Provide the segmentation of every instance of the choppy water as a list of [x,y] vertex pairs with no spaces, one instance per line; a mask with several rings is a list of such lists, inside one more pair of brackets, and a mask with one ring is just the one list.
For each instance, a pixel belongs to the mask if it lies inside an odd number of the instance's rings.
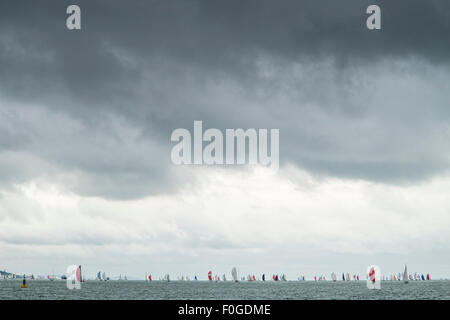
[[381,290],[368,290],[364,281],[336,282],[323,281],[319,282],[307,281],[267,282],[243,282],[239,283],[227,282],[183,281],[164,282],[156,281],[151,282],[139,281],[110,281],[106,282],[90,281],[83,283],[81,290],[67,290],[65,281],[42,281],[36,280],[28,281],[28,289],[20,289],[21,281],[7,280],[9,281],[0,281],[0,299],[152,299],[273,299],[390,299],[450,299],[450,281],[419,281],[406,284],[399,282],[382,282]]

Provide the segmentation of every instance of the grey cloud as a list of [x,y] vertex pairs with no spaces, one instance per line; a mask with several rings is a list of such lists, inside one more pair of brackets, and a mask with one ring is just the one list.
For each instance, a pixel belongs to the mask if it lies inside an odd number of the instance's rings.
[[383,14],[383,32],[370,32],[365,27],[365,8],[373,2],[350,0],[345,3],[333,1],[279,1],[248,1],[151,1],[79,1],[83,14],[83,31],[69,33],[64,26],[64,11],[69,1],[44,1],[24,13],[28,1],[3,3],[1,8],[3,37],[2,46],[2,65],[9,81],[1,81],[4,87],[19,96],[48,99],[61,90],[72,94],[87,105],[102,103],[109,107],[134,96],[133,84],[142,79],[142,68],[152,71],[155,64],[174,65],[175,73],[167,76],[177,77],[177,72],[195,72],[204,77],[225,75],[253,81],[256,69],[254,59],[260,55],[272,56],[289,60],[314,59],[330,57],[345,65],[355,63],[358,57],[365,63],[372,63],[374,58],[420,56],[431,61],[448,61],[450,46],[447,40],[449,32],[449,4],[444,1],[411,1],[405,2],[379,1]]
[[[70,32],[65,29],[65,7],[73,1],[6,2],[0,3],[0,64],[1,68],[0,95],[3,106],[0,143],[1,151],[32,155],[47,164],[35,168],[27,159],[11,165],[1,178],[5,183],[64,172],[72,172],[76,178],[70,182],[77,193],[118,198],[132,198],[169,190],[179,182],[169,173],[170,132],[177,127],[191,128],[193,119],[205,120],[205,126],[218,128],[257,127],[281,128],[281,162],[290,162],[318,174],[393,182],[421,180],[448,169],[448,96],[450,44],[448,40],[450,4],[446,1],[375,1],[382,7],[383,31],[370,32],[365,27],[365,8],[374,1],[345,1],[95,1],[76,1],[82,8],[82,31]],[[113,125],[112,119],[122,120],[120,127]]]

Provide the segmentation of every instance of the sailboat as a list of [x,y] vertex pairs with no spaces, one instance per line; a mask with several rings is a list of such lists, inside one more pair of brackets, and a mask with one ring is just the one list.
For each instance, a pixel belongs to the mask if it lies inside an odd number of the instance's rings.
[[343,272],[342,275],[342,281],[345,281],[345,276]]
[[336,274],[333,272],[332,271],[331,277],[333,282],[336,282],[337,281]]
[[262,274],[262,281],[265,281],[265,274]]
[[100,281],[102,280],[101,274],[101,272],[100,270],[97,274],[97,280],[101,280]]
[[233,267],[231,272],[232,278],[234,282],[239,282],[238,280],[238,276],[236,267]]
[[348,272],[346,275],[346,281],[350,281],[350,275]]
[[426,280],[430,280],[430,276],[431,275],[427,274]]
[[212,271],[209,271],[208,274],[208,280],[211,281],[212,281]]
[[81,266],[80,264],[76,270],[76,277],[77,281],[81,283],[82,281],[83,283],[81,270]]
[[222,278],[223,280],[224,281],[228,281],[226,279],[226,275],[224,273]]
[[407,266],[405,263],[405,267],[403,275],[403,279],[404,283],[408,283],[409,279],[408,273],[407,270]]

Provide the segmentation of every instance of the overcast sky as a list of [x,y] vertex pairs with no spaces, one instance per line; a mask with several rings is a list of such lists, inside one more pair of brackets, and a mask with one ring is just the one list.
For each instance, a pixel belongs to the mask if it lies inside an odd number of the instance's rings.
[[[69,264],[83,264],[90,275],[102,270],[114,277],[120,273],[143,278],[144,273],[198,274],[205,279],[208,269],[222,275],[236,265],[244,273],[286,273],[292,279],[335,272],[364,273],[368,264],[378,264],[384,273],[400,272],[406,262],[410,271],[429,272],[437,277],[450,277],[450,103],[450,4],[447,0],[381,1],[351,0],[269,1],[262,0],[200,1],[15,1],[0,2],[0,268],[20,273],[62,273]],[[175,166],[170,162],[171,132],[177,128],[193,129],[193,120],[202,120],[206,128],[280,128],[280,170],[273,176],[260,167],[233,167]],[[66,7],[75,3],[81,7],[82,31],[66,30]],[[371,4],[381,5],[382,30],[371,31],[366,28],[366,8]]]

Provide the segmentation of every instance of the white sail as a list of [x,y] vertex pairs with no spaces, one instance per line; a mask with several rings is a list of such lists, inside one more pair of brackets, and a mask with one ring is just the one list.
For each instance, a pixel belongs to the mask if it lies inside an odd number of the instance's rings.
[[233,267],[231,272],[233,280],[233,281],[238,282],[238,276],[236,267]]
[[404,283],[408,283],[409,278],[407,270],[407,267],[405,263],[405,267],[404,271],[403,276]]
[[337,279],[336,274],[333,272],[332,271],[331,277],[334,283],[335,281],[336,283]]

